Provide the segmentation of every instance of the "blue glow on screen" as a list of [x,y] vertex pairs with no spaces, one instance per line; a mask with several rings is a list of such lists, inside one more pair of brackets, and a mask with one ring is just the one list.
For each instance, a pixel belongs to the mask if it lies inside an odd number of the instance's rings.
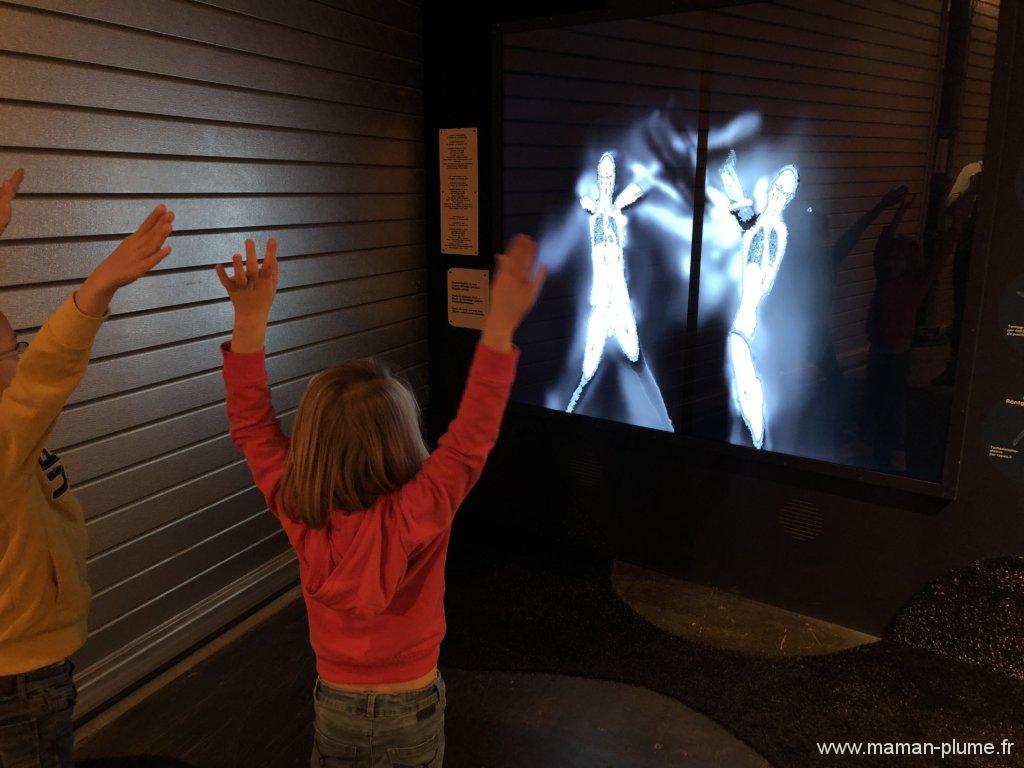
[[[617,136],[602,135],[583,153],[575,186],[566,191],[564,204],[544,218],[539,234],[540,253],[554,277],[562,274],[571,295],[559,298],[574,308],[561,372],[545,385],[542,404],[553,409],[596,416],[668,431],[676,428],[666,406],[671,388],[678,389],[685,372],[671,362],[673,349],[681,354],[688,316],[694,230],[694,184],[697,177],[698,135],[695,129],[674,125],[666,113],[657,110]],[[763,307],[784,265],[793,226],[801,227],[813,212],[813,206],[800,207],[797,226],[783,216],[798,190],[797,153],[784,139],[761,137],[762,120],[758,113],[743,113],[709,128],[707,139],[708,166],[702,215],[698,327],[721,327],[721,386],[738,429],[728,438],[735,443],[771,448],[774,418],[792,409],[807,389],[780,374],[799,368],[799,355],[792,350],[808,334],[796,312],[783,321],[762,319]],[[773,353],[772,338],[787,338],[779,354]],[[597,389],[615,396],[594,396]]]

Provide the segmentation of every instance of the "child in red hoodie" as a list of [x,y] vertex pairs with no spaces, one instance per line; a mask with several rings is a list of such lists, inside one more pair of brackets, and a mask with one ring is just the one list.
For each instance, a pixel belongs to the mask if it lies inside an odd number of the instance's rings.
[[457,416],[429,456],[421,435],[418,407],[409,388],[372,360],[341,363],[311,378],[297,410],[291,440],[281,431],[273,408],[264,361],[264,337],[278,277],[275,240],[269,239],[263,264],[258,264],[254,242],[246,240],[246,259],[235,253],[232,274],[218,264],[217,273],[235,308],[233,339],[222,348],[230,432],[296,552],[318,674],[314,695],[316,718],[312,766],[335,764],[370,767],[400,765],[441,767],[444,749],[444,686],[436,666],[444,631],[444,567],[453,515],[478,478],[497,436],[513,381],[518,355],[511,342],[514,332],[534,302],[546,276],[543,267],[535,269],[536,245],[521,234],[510,241],[507,255],[497,255],[491,303]]

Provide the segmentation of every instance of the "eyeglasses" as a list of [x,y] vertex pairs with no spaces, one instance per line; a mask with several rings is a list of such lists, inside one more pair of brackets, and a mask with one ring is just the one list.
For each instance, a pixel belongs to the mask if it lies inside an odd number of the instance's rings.
[[0,353],[0,361],[11,357],[20,358],[29,346],[29,342],[25,341],[21,341],[16,343],[13,348],[3,353]]

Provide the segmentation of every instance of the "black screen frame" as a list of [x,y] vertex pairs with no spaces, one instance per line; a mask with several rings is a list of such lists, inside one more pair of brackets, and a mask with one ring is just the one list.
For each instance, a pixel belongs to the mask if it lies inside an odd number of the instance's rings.
[[[973,238],[965,307],[941,479],[936,482],[869,469],[737,445],[723,441],[664,431],[582,414],[567,414],[537,405],[513,401],[509,402],[509,413],[550,419],[569,435],[595,430],[625,433],[632,438],[643,436],[695,455],[709,453],[736,470],[764,471],[773,468],[799,476],[862,483],[899,493],[950,501],[957,499],[967,428],[967,413],[973,379],[982,300],[990,257],[996,197],[1000,174],[997,139],[1003,128],[1011,94],[994,86],[1001,81],[1000,70],[1006,67],[1003,38],[1000,34],[996,52],[987,126],[984,164],[987,172],[982,177],[976,224]],[[492,230],[499,238],[504,230],[504,36],[509,33],[727,7],[748,4],[759,0],[654,0],[603,9],[493,23],[491,27],[492,142],[491,151]],[[691,289],[691,300],[699,301],[699,289]],[[688,313],[694,317],[697,306],[689,306]],[[944,26],[948,9],[943,9]]]

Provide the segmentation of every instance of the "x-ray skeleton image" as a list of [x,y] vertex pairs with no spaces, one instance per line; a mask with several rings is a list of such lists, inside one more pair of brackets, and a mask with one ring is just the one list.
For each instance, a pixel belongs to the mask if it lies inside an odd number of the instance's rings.
[[630,183],[615,197],[616,165],[614,157],[609,151],[600,156],[597,168],[597,200],[588,194],[580,197],[580,205],[588,212],[593,274],[589,301],[591,308],[587,326],[581,377],[565,410],[571,414],[580,402],[599,367],[609,339],[613,338],[636,375],[642,395],[663,422],[662,428],[671,431],[672,427],[660,390],[644,361],[638,337],[637,324],[628,288],[625,254],[627,216],[622,211],[640,200],[644,193],[638,183]]
[[751,349],[758,322],[758,311],[764,299],[771,291],[786,251],[788,231],[782,214],[795,195],[800,181],[796,166],[786,165],[776,172],[770,183],[766,204],[760,213],[754,212],[752,200],[746,196],[736,170],[737,156],[731,149],[720,172],[725,192],[730,201],[730,210],[744,231],[741,254],[742,266],[739,307],[727,337],[727,354],[732,370],[731,389],[734,403],[749,433],[754,446],[759,449],[764,448],[767,428],[766,406],[764,392]]

